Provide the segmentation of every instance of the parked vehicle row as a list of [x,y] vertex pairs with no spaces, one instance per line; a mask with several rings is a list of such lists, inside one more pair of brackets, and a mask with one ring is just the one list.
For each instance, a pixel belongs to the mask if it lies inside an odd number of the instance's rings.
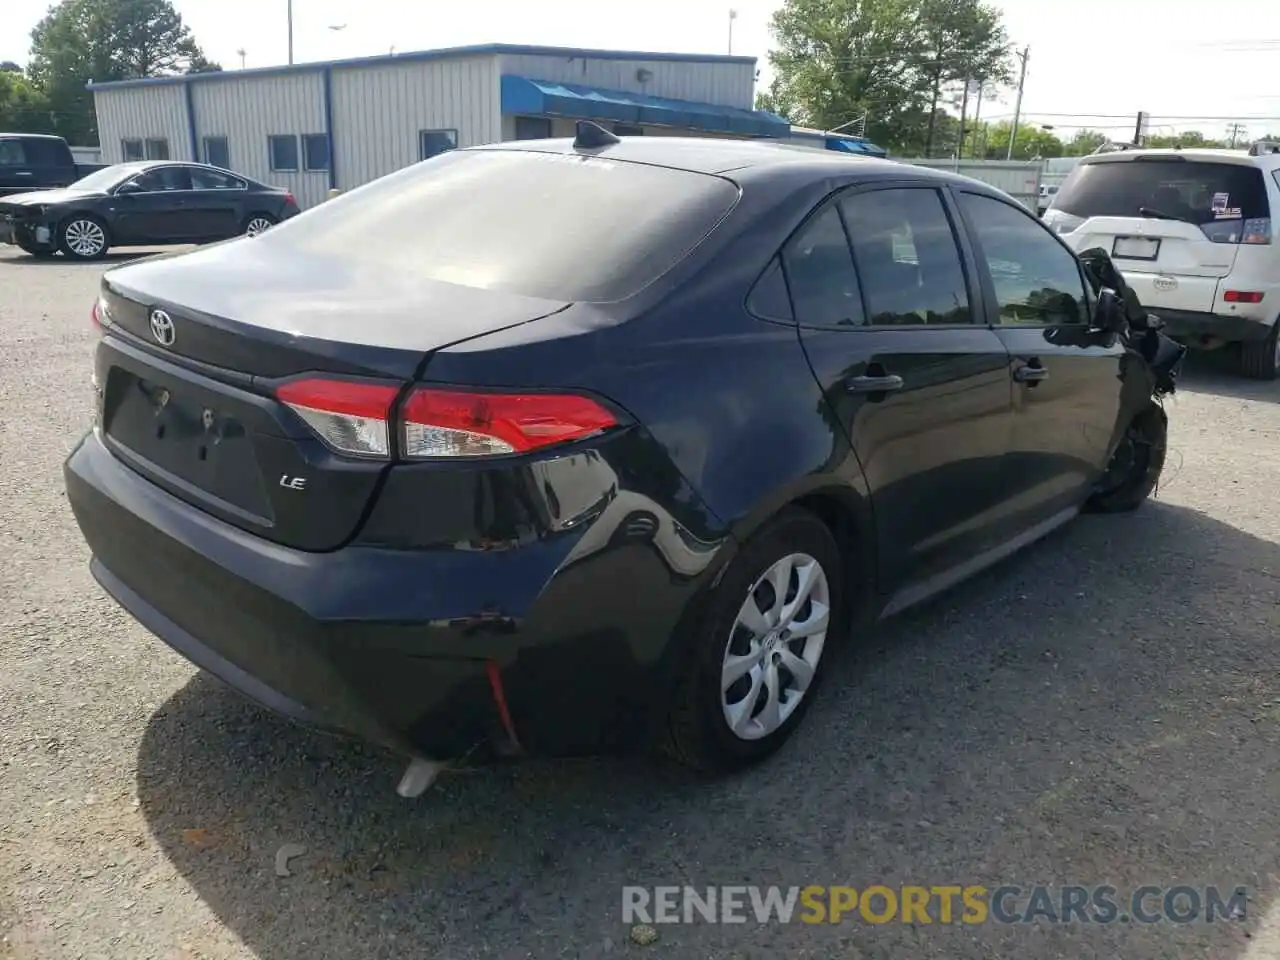
[[796,731],[827,669],[829,648],[860,627],[919,602],[1046,534],[1083,510],[1130,511],[1147,498],[1163,468],[1167,418],[1152,397],[1169,388],[1178,356],[1154,327],[1132,335],[1123,305],[1033,213],[995,189],[945,172],[751,142],[618,137],[584,122],[577,138],[456,150],[378,180],[277,226],[252,243],[219,244],[107,271],[97,305],[96,424],[65,463],[67,491],[100,584],[144,625],[186,657],[267,706],[308,723],[382,742],[413,758],[401,792],[415,794],[448,759],[523,753],[565,755],[659,744],[692,765],[720,770],[763,759]]
[[1273,381],[1280,372],[1280,253],[1273,210],[1280,209],[1280,156],[1269,151],[1185,150],[1133,150],[1084,157],[1071,173],[1043,217],[1075,251],[1100,246],[1108,250],[1145,306],[1165,321],[1167,332],[1192,348],[1209,350],[1229,347],[1238,352],[1241,373],[1253,378]]
[[62,189],[31,192],[0,198],[0,242],[13,244],[36,257],[51,256],[58,252],[76,261],[101,259],[111,247],[206,243],[243,235],[255,235],[299,212],[295,199],[289,192],[213,166],[186,162],[145,161],[119,164],[103,168]]

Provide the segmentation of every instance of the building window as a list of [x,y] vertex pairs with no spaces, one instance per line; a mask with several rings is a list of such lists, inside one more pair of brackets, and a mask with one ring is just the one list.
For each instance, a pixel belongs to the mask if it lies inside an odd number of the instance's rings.
[[229,148],[227,137],[216,136],[218,137],[204,137],[203,145],[204,162],[210,165],[226,169],[230,169]]
[[425,160],[456,148],[458,140],[456,129],[440,129],[438,130],[420,130],[419,135],[419,148],[420,160]]
[[293,172],[299,170],[299,155],[298,138],[293,135],[269,135],[270,170],[280,172]]
[[142,139],[124,139],[121,141],[122,149],[123,162],[141,161],[145,158],[144,145]]
[[644,135],[644,129],[638,126],[620,123],[614,124],[613,132],[618,136],[639,136]]
[[329,167],[329,144],[327,134],[307,134],[302,136],[303,158],[306,171],[327,171]]
[[552,137],[552,123],[550,118],[515,117],[515,140],[545,139]]
[[170,160],[169,147],[167,139],[159,138],[145,140],[145,151],[147,160]]

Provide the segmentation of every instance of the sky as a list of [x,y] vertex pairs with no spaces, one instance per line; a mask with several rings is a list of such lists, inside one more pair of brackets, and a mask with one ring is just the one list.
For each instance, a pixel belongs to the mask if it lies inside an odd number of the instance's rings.
[[[998,0],[1011,40],[1031,50],[1023,106],[1024,116],[1063,135],[1085,125],[1128,139],[1139,111],[1151,114],[1151,134],[1196,129],[1210,136],[1222,136],[1233,119],[1245,123],[1248,137],[1280,132],[1280,61],[1280,6],[1249,0],[1216,0],[1211,4],[1182,5],[1168,0],[1079,0],[1059,5],[1040,0]],[[295,61],[321,60],[489,42],[698,53],[728,52],[731,5],[738,13],[732,24],[732,53],[759,57],[762,86],[768,83],[769,18],[781,0],[651,0],[627,4],[585,0],[459,0],[444,3],[416,0],[294,0]],[[251,68],[287,62],[287,0],[173,0],[208,56],[230,70],[244,63]],[[27,61],[30,30],[47,11],[51,0],[0,0],[5,12],[0,38],[0,60]],[[1000,119],[1012,116],[1015,93],[1007,89],[982,106],[983,118]]]

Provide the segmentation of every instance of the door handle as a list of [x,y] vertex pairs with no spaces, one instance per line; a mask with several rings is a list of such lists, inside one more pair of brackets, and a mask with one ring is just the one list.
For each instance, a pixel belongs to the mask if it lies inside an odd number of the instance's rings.
[[1049,375],[1049,371],[1037,362],[1017,367],[1013,373],[1014,380],[1020,383],[1034,384],[1047,379]]
[[877,393],[897,390],[902,388],[904,384],[902,377],[894,374],[875,376],[858,376],[849,378],[846,382],[848,393]]

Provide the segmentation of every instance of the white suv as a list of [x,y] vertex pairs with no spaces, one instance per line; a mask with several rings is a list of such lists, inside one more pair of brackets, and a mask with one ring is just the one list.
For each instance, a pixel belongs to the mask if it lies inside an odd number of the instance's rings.
[[1276,238],[1272,210],[1280,210],[1280,154],[1187,149],[1183,150],[1131,150],[1084,157],[1067,178],[1043,218],[1076,252],[1100,246],[1109,253],[1146,308],[1166,321],[1166,333],[1193,348],[1210,349],[1238,343],[1242,373],[1256,379],[1273,380],[1280,372],[1280,344],[1277,323],[1280,313],[1280,238]]

